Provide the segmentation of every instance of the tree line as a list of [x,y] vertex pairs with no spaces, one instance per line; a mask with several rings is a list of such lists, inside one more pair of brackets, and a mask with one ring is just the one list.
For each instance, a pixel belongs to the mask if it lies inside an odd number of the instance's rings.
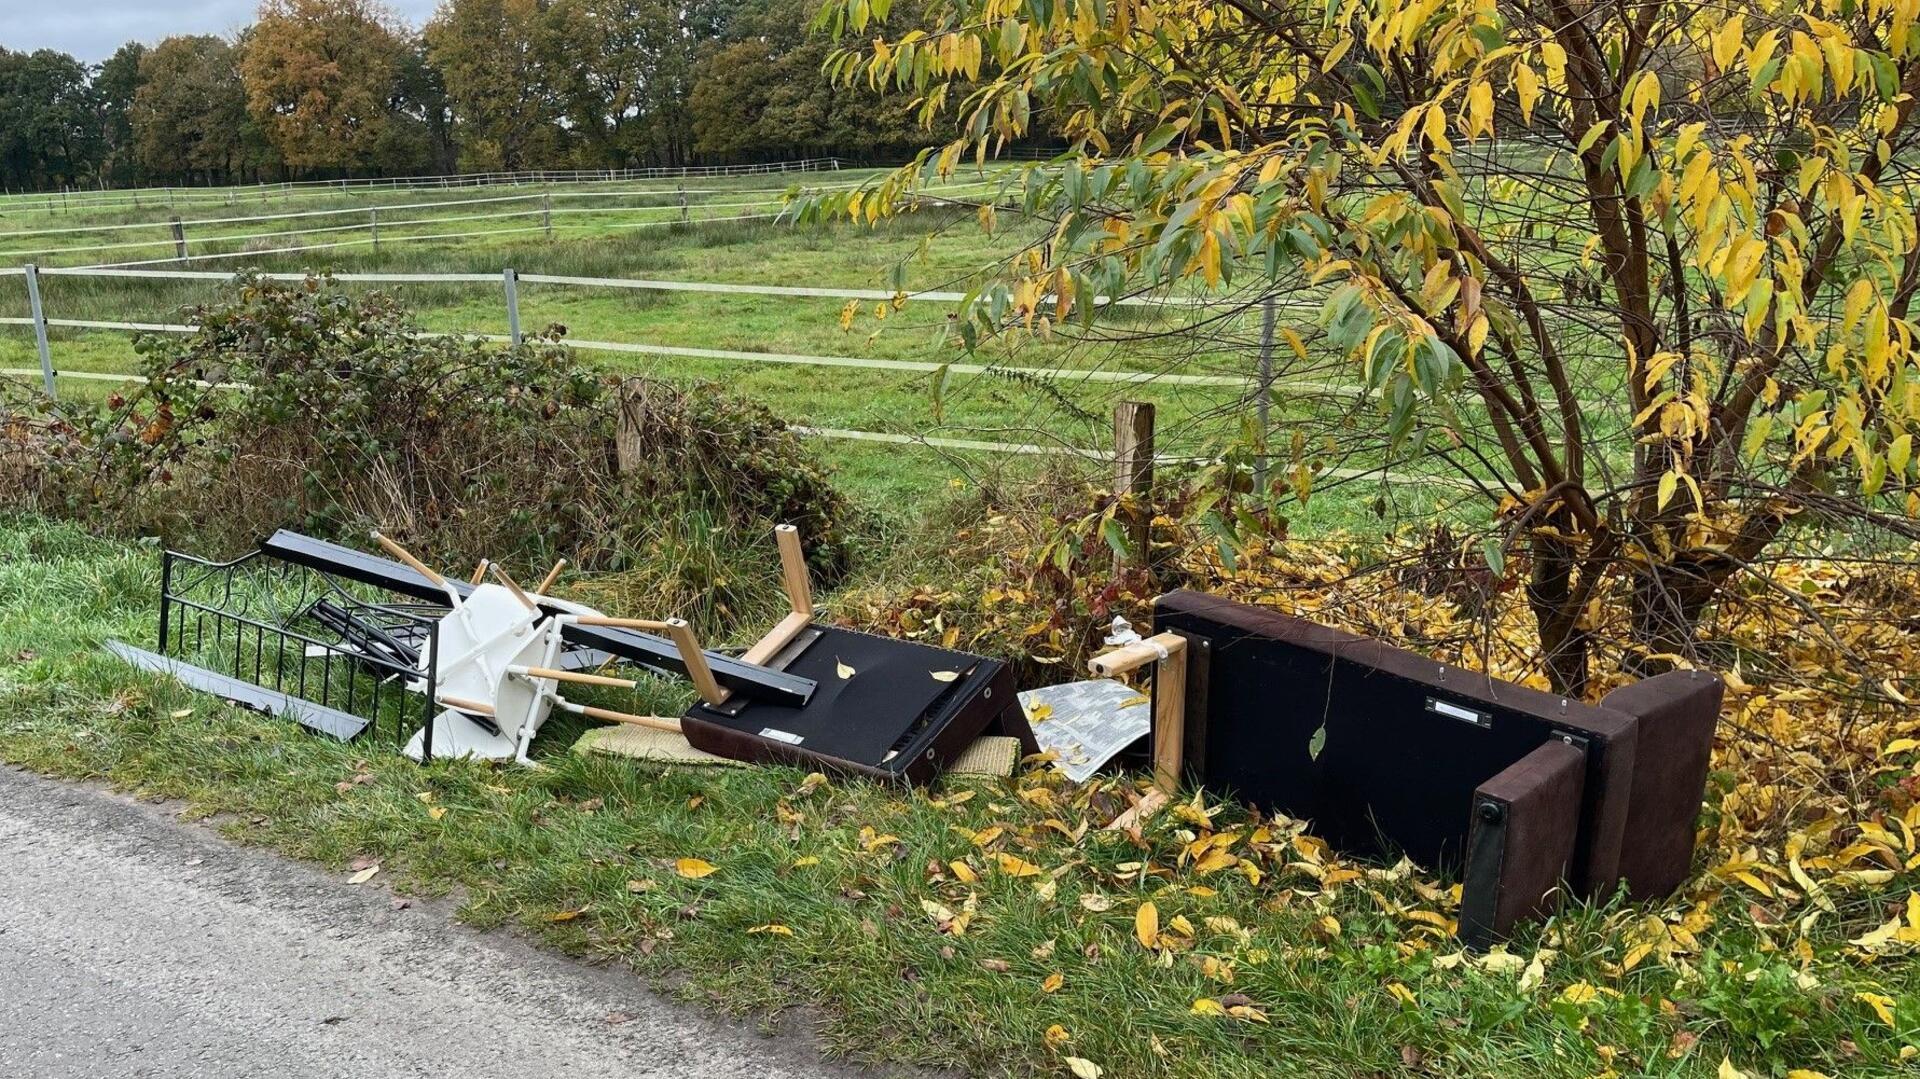
[[[231,37],[180,34],[152,44],[131,41],[97,65],[52,50],[12,51],[0,44],[0,185],[13,189],[253,182],[268,180],[500,170],[671,166],[829,156],[893,160],[930,141],[903,101],[831,80],[820,71],[833,43],[808,33],[814,0],[445,0],[423,28],[408,27],[372,0],[262,0],[255,22]],[[919,16],[914,4],[895,4],[892,21],[907,25]]]

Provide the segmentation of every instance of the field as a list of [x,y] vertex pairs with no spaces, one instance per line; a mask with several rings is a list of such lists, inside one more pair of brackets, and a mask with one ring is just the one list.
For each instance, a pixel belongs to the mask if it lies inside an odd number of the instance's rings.
[[[1156,403],[1161,454],[1198,455],[1250,413],[1258,349],[1258,315],[1238,311],[1233,295],[1212,296],[1212,305],[1108,307],[1094,328],[966,356],[947,329],[953,302],[915,301],[886,312],[878,301],[857,301],[849,324],[842,299],[521,283],[520,324],[530,333],[558,324],[571,340],[838,360],[993,366],[988,372],[878,370],[846,365],[588,350],[607,369],[718,383],[763,401],[789,422],[814,428],[1042,447],[1057,466],[1063,450],[1099,452],[1111,442],[1111,406],[1122,398]],[[227,208],[195,204],[180,211],[191,220],[266,214],[344,215],[189,228],[194,261],[151,268],[390,274],[530,274],[889,291],[895,265],[905,263],[907,290],[966,290],[982,267],[1035,240],[1038,230],[1016,226],[985,236],[970,215],[934,208],[872,228],[725,218],[777,213],[785,191],[778,176],[690,179],[685,225],[675,182],[418,192],[302,192]],[[35,259],[48,268],[171,258],[172,239],[159,206],[58,209],[22,201],[0,209],[0,268]],[[1039,457],[823,437],[820,450],[857,494],[879,507],[915,506],[964,478],[1041,468]],[[55,276],[40,279],[49,319],[177,323],[181,308],[214,297],[221,282]],[[508,319],[499,283],[370,283],[404,298],[429,330],[504,335]],[[134,368],[128,332],[54,327],[50,335],[55,367],[67,373],[125,372]],[[1275,420],[1352,408],[1352,399],[1318,393],[1318,386],[1344,380],[1336,370],[1300,365],[1281,345],[1287,388],[1276,390]],[[1354,507],[1408,496],[1372,477],[1306,510],[1304,523],[1329,526],[1357,523]],[[39,365],[27,326],[0,326],[0,367],[29,379]],[[1161,372],[1177,363],[1183,375],[1233,384],[1204,386],[1085,380]],[[0,276],[0,318],[24,319],[28,312],[22,279]],[[1210,324],[1202,346],[1159,338],[1161,332],[1204,318]],[[364,217],[372,204],[423,207],[382,214],[381,247],[372,246]],[[1309,336],[1316,301],[1304,296],[1281,314]],[[868,174],[846,171],[794,177],[797,186],[855,183]],[[110,383],[68,378],[62,394],[105,394]],[[43,249],[154,241],[162,247],[55,252]],[[530,203],[556,198],[551,239]],[[48,232],[130,223],[145,227],[111,234]],[[961,180],[951,193],[978,195],[983,180]],[[462,221],[477,213],[527,214],[502,221]],[[217,243],[195,238],[224,232],[254,239]],[[1095,477],[1106,467],[1065,457]],[[1360,470],[1380,463],[1340,460],[1334,466]],[[524,201],[448,206],[478,198]],[[316,227],[341,228],[340,233],[291,233]],[[230,251],[251,251],[241,258],[206,257]]]

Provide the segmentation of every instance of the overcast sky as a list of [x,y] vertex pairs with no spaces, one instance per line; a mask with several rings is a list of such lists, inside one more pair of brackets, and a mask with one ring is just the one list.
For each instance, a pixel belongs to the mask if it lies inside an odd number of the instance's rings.
[[[127,40],[140,40],[150,44],[172,34],[203,33],[228,34],[252,22],[259,0],[0,0],[0,46],[20,52],[48,48],[70,53],[87,62],[101,62]],[[387,5],[416,27],[431,15],[437,0],[387,0]]]

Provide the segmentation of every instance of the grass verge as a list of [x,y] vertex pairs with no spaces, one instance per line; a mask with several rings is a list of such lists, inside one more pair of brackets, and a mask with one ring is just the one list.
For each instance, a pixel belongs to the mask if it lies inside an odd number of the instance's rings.
[[[1844,961],[1830,928],[1810,928],[1821,959],[1804,961],[1740,919],[1685,912],[1696,947],[1672,946],[1623,971],[1623,929],[1649,915],[1623,909],[1576,909],[1488,957],[1464,957],[1449,936],[1453,897],[1406,867],[1344,865],[1291,822],[1248,820],[1241,810],[1192,802],[1161,811],[1134,835],[1104,827],[1129,804],[1130,779],[1068,789],[1047,775],[948,784],[929,793],[826,780],[791,770],[662,769],[565,755],[570,733],[556,727],[541,739],[549,767],[539,772],[445,761],[422,770],[377,741],[342,746],[131,673],[97,651],[102,637],[150,638],[156,558],[150,548],[92,539],[67,525],[0,517],[0,760],[57,776],[103,780],[143,796],[179,799],[230,837],[348,873],[372,863],[400,891],[461,896],[460,916],[478,926],[512,926],[564,950],[628,964],[688,997],[733,1013],[814,1007],[827,1048],[852,1059],[950,1066],[981,1073],[1131,1076],[1715,1074],[1726,1060],[1755,1074],[1895,1072],[1910,1051],[1920,1007],[1909,965]],[[1208,843],[1235,856],[1225,868],[1194,853]]]

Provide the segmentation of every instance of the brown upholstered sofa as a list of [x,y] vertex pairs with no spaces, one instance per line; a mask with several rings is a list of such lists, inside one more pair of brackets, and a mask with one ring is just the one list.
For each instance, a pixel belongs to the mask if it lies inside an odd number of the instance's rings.
[[1312,821],[1315,831],[1343,850],[1381,856],[1404,854],[1430,868],[1462,875],[1461,937],[1483,946],[1567,895],[1604,900],[1622,888],[1635,900],[1667,895],[1688,877],[1723,683],[1708,672],[1678,671],[1643,680],[1589,704],[1442,664],[1381,642],[1269,610],[1195,592],[1177,591],[1156,603],[1155,630],[1177,632],[1189,640],[1183,756],[1191,777],[1262,807]]

